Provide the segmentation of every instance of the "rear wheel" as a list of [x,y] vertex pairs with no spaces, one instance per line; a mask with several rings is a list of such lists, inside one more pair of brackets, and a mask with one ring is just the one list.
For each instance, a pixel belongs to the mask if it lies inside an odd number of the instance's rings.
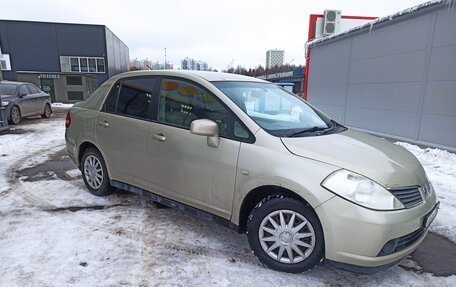
[[10,115],[10,123],[16,125],[20,123],[21,121],[21,112],[18,106],[14,106],[11,108]]
[[106,165],[104,160],[101,154],[97,149],[93,148],[88,148],[84,153],[82,158],[81,165],[82,173],[84,182],[89,191],[93,194],[97,196],[104,196],[108,195],[112,193],[113,189],[110,185]]
[[275,270],[293,273],[299,273],[310,269],[316,266],[322,261],[324,253],[324,241],[322,229],[319,221],[313,210],[307,205],[297,200],[290,198],[274,197],[270,197],[265,199],[256,206],[249,217],[247,228],[249,244],[254,253],[261,262],[270,268]]
[[52,113],[51,108],[49,104],[46,104],[42,115],[40,116],[43,118],[50,118],[51,114]]

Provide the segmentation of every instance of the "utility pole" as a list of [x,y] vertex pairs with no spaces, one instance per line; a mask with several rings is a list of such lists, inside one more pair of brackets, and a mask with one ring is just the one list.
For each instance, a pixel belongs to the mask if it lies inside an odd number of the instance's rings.
[[165,58],[164,68],[167,69],[167,63],[166,52],[166,48],[164,48],[164,52]]
[[[4,80],[3,79],[2,70],[1,63],[0,65],[0,81]],[[2,58],[2,53],[1,44],[0,47],[0,58]]]

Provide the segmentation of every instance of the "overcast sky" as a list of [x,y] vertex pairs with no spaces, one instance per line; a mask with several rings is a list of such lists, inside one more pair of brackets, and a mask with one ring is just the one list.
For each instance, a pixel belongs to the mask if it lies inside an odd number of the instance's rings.
[[304,64],[304,45],[307,39],[309,14],[320,14],[326,9],[341,9],[343,15],[372,16],[385,16],[424,2],[426,0],[379,0],[375,1],[359,0],[315,0],[311,1],[297,0],[272,1],[268,0],[165,0],[140,1],[134,0],[121,1],[79,0],[34,0],[30,1],[10,0],[0,0],[0,19],[6,19],[96,24],[107,25],[129,48],[130,58],[136,58],[164,62],[164,48],[166,47],[168,61],[174,64],[175,68],[180,67],[180,60],[189,57],[205,61],[214,68],[224,69],[233,62],[234,66],[241,65],[247,68],[265,64],[265,50],[277,48],[285,50],[285,62],[296,64]]

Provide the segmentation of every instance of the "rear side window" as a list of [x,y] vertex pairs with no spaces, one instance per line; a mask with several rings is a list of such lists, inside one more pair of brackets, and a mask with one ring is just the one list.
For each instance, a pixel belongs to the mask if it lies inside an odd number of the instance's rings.
[[36,86],[32,85],[27,85],[28,89],[29,90],[31,94],[36,94],[41,92]]
[[105,101],[104,108],[104,112],[112,113],[143,119],[150,120],[150,111],[156,80],[152,78],[133,78],[124,80],[120,83],[116,84],[111,90]]

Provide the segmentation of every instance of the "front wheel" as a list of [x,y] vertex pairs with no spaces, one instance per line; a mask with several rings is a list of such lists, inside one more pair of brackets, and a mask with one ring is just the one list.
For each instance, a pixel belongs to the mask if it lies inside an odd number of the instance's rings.
[[323,232],[319,221],[313,210],[307,205],[297,200],[291,198],[275,197],[269,197],[259,203],[253,210],[249,218],[247,225],[248,239],[250,247],[260,262],[272,269],[285,272],[298,273],[308,270],[316,266],[322,261],[324,254],[324,241]]
[[93,148],[88,148],[84,153],[82,158],[81,165],[82,173],[84,182],[88,190],[93,194],[97,196],[104,196],[108,195],[112,193],[112,187],[110,186],[109,179],[105,162],[101,154],[97,149]]
[[18,125],[21,121],[21,112],[18,106],[14,106],[11,108],[10,115],[10,123],[16,125]]
[[50,118],[51,114],[52,113],[51,108],[49,104],[46,104],[42,115],[40,116],[43,118]]

